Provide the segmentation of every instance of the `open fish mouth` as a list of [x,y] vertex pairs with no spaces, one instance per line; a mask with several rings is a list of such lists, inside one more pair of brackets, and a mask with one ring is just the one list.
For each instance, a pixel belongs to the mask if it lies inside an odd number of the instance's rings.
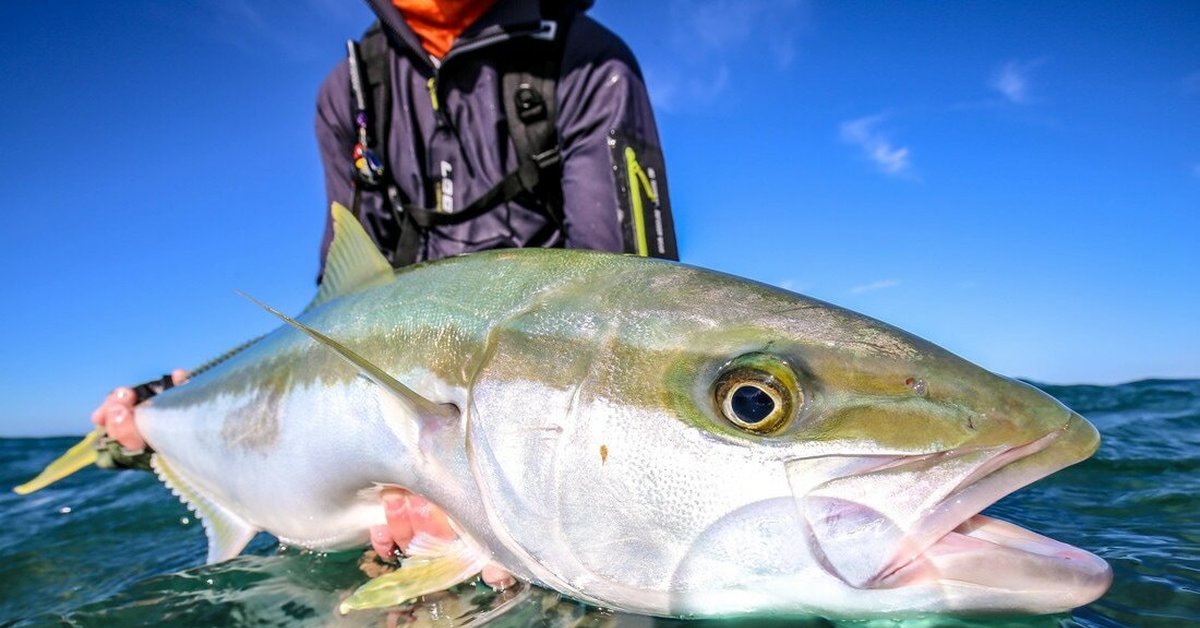
[[[944,608],[1001,612],[1010,610],[1056,612],[1087,604],[1102,595],[1112,580],[1109,565],[1093,554],[979,513],[1009,493],[1091,455],[1100,442],[1097,431],[1081,417],[1071,412],[1061,427],[1025,444],[1009,447],[968,448],[925,455],[859,460],[843,467],[844,473],[814,486],[804,486],[804,477],[813,477],[814,466],[810,460],[794,460],[787,465],[800,513],[810,529],[813,548],[826,570],[856,589],[894,589],[919,586],[935,586]],[[819,464],[827,469],[835,461],[823,460]]]

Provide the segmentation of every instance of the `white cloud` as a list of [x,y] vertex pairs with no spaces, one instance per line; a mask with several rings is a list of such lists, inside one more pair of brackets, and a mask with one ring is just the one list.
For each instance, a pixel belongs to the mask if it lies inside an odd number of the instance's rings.
[[683,108],[709,104],[717,100],[729,83],[730,71],[727,65],[720,63],[707,69],[708,74],[701,77],[670,72],[662,73],[656,68],[648,68],[644,71],[647,86],[654,108],[666,111],[677,111]]
[[796,55],[795,44],[805,23],[805,3],[801,0],[760,0],[748,3],[738,0],[674,0],[669,3],[647,5],[646,14],[663,24],[663,36],[656,41],[648,54],[639,53],[651,98],[656,109],[675,111],[710,107],[737,82],[738,75],[736,68],[753,58],[757,64],[768,58],[781,70],[789,67]]
[[898,280],[892,279],[887,279],[861,285],[853,287],[848,291],[852,294],[859,294],[897,287],[901,284]]
[[913,168],[910,157],[911,152],[908,147],[894,145],[891,141],[878,127],[886,117],[882,115],[874,115],[847,121],[841,124],[840,134],[843,141],[859,147],[865,157],[874,163],[881,171],[890,176],[899,176],[909,174]]
[[698,49],[724,54],[747,44],[758,50],[766,47],[777,53],[785,50],[785,59],[778,60],[784,68],[791,59],[791,48],[795,41],[797,25],[804,22],[804,5],[801,0],[758,0],[754,2],[739,0],[676,0],[670,4],[670,35],[677,45],[694,55]]
[[[310,0],[288,3],[265,3],[252,0],[213,0],[208,2],[188,4],[181,10],[189,12],[182,17],[209,37],[253,54],[270,54],[294,61],[305,61],[330,57],[327,39],[329,30],[344,33],[342,37],[358,36],[374,16],[364,3],[351,3],[335,0]],[[180,19],[180,15],[174,14],[174,19]]]
[[677,10],[682,9],[680,19],[674,23],[678,27],[673,34],[688,38],[693,45],[698,44],[709,49],[720,49],[739,44],[749,38],[756,15],[755,6],[742,4],[733,0],[690,0],[683,3],[676,2],[672,7]]
[[1021,62],[1014,60],[1010,60],[994,71],[988,82],[988,86],[999,93],[1008,101],[1015,104],[1029,104],[1032,100],[1030,83],[1032,70],[1042,61]]

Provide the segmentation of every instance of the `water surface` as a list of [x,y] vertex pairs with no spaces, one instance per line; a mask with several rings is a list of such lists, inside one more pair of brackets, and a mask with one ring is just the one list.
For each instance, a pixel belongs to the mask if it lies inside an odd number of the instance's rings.
[[[497,595],[482,585],[464,585],[399,610],[338,616],[334,610],[340,599],[366,580],[358,552],[323,555],[282,548],[269,536],[259,535],[242,558],[202,568],[206,548],[202,528],[192,515],[148,472],[103,472],[93,467],[29,497],[0,492],[0,626],[81,625],[150,625],[363,626],[407,624],[447,626],[488,623],[495,626],[664,626],[765,625],[761,622],[682,622],[608,613],[529,586]],[[1116,386],[1041,386],[1095,423],[1104,438],[1100,451],[1091,459],[1026,488],[994,505],[986,512],[1101,555],[1114,567],[1114,585],[1105,598],[1067,615],[969,620],[935,617],[919,620],[858,622],[803,618],[768,625],[935,626],[1200,626],[1200,386],[1200,381],[1151,380]],[[0,439],[0,487],[11,487],[30,478],[77,439]]]

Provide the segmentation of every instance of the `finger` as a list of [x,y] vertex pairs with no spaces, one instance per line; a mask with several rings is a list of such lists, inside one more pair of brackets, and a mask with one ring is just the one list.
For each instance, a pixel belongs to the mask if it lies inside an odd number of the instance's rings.
[[395,489],[385,489],[381,494],[387,526],[393,540],[403,552],[411,542],[413,535],[413,529],[410,518],[409,498],[411,494],[406,491]]
[[91,421],[95,424],[107,427],[109,408],[114,405],[122,405],[132,408],[136,401],[136,395],[132,388],[123,386],[115,389],[106,396],[100,407],[93,411],[91,417]]
[[423,497],[418,495],[412,495],[409,499],[411,514],[411,525],[414,533],[422,532],[438,538],[449,539],[454,539],[457,535],[450,525],[448,517],[442,509],[431,503]]
[[134,414],[132,408],[119,404],[109,404],[105,411],[107,417],[106,423],[108,434],[125,448],[134,451],[144,449],[147,443],[138,432],[134,420]]
[[375,525],[370,527],[370,538],[371,546],[374,550],[381,560],[390,560],[393,556],[393,549],[395,545],[390,532],[386,524]]
[[485,583],[497,591],[501,591],[516,584],[516,580],[506,569],[495,563],[490,563],[483,567],[481,572],[481,576]]
[[115,403],[125,405],[131,407],[136,403],[136,395],[132,388],[123,386],[114,389],[106,399],[105,404]]
[[171,372],[171,376],[172,380],[175,385],[179,385],[185,383],[188,379],[188,373],[185,369],[176,369]]

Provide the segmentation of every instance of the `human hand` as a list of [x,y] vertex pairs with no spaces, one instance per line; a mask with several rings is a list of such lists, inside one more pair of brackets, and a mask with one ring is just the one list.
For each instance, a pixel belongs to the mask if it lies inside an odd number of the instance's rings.
[[[386,488],[380,493],[387,523],[371,527],[370,534],[372,548],[383,559],[395,557],[395,550],[405,553],[416,533],[421,532],[441,539],[453,539],[456,535],[445,512],[421,496],[400,488]],[[501,590],[515,584],[515,579],[508,571],[496,564],[492,563],[483,568],[481,575],[485,583],[496,589]]]
[[[131,451],[138,451],[145,448],[146,442],[137,430],[134,418],[134,407],[137,402],[136,395],[133,389],[123,385],[113,390],[93,413],[91,419],[93,423],[104,428],[109,436],[115,440],[124,448]],[[170,373],[175,386],[187,381],[187,372],[183,369],[176,369]]]

